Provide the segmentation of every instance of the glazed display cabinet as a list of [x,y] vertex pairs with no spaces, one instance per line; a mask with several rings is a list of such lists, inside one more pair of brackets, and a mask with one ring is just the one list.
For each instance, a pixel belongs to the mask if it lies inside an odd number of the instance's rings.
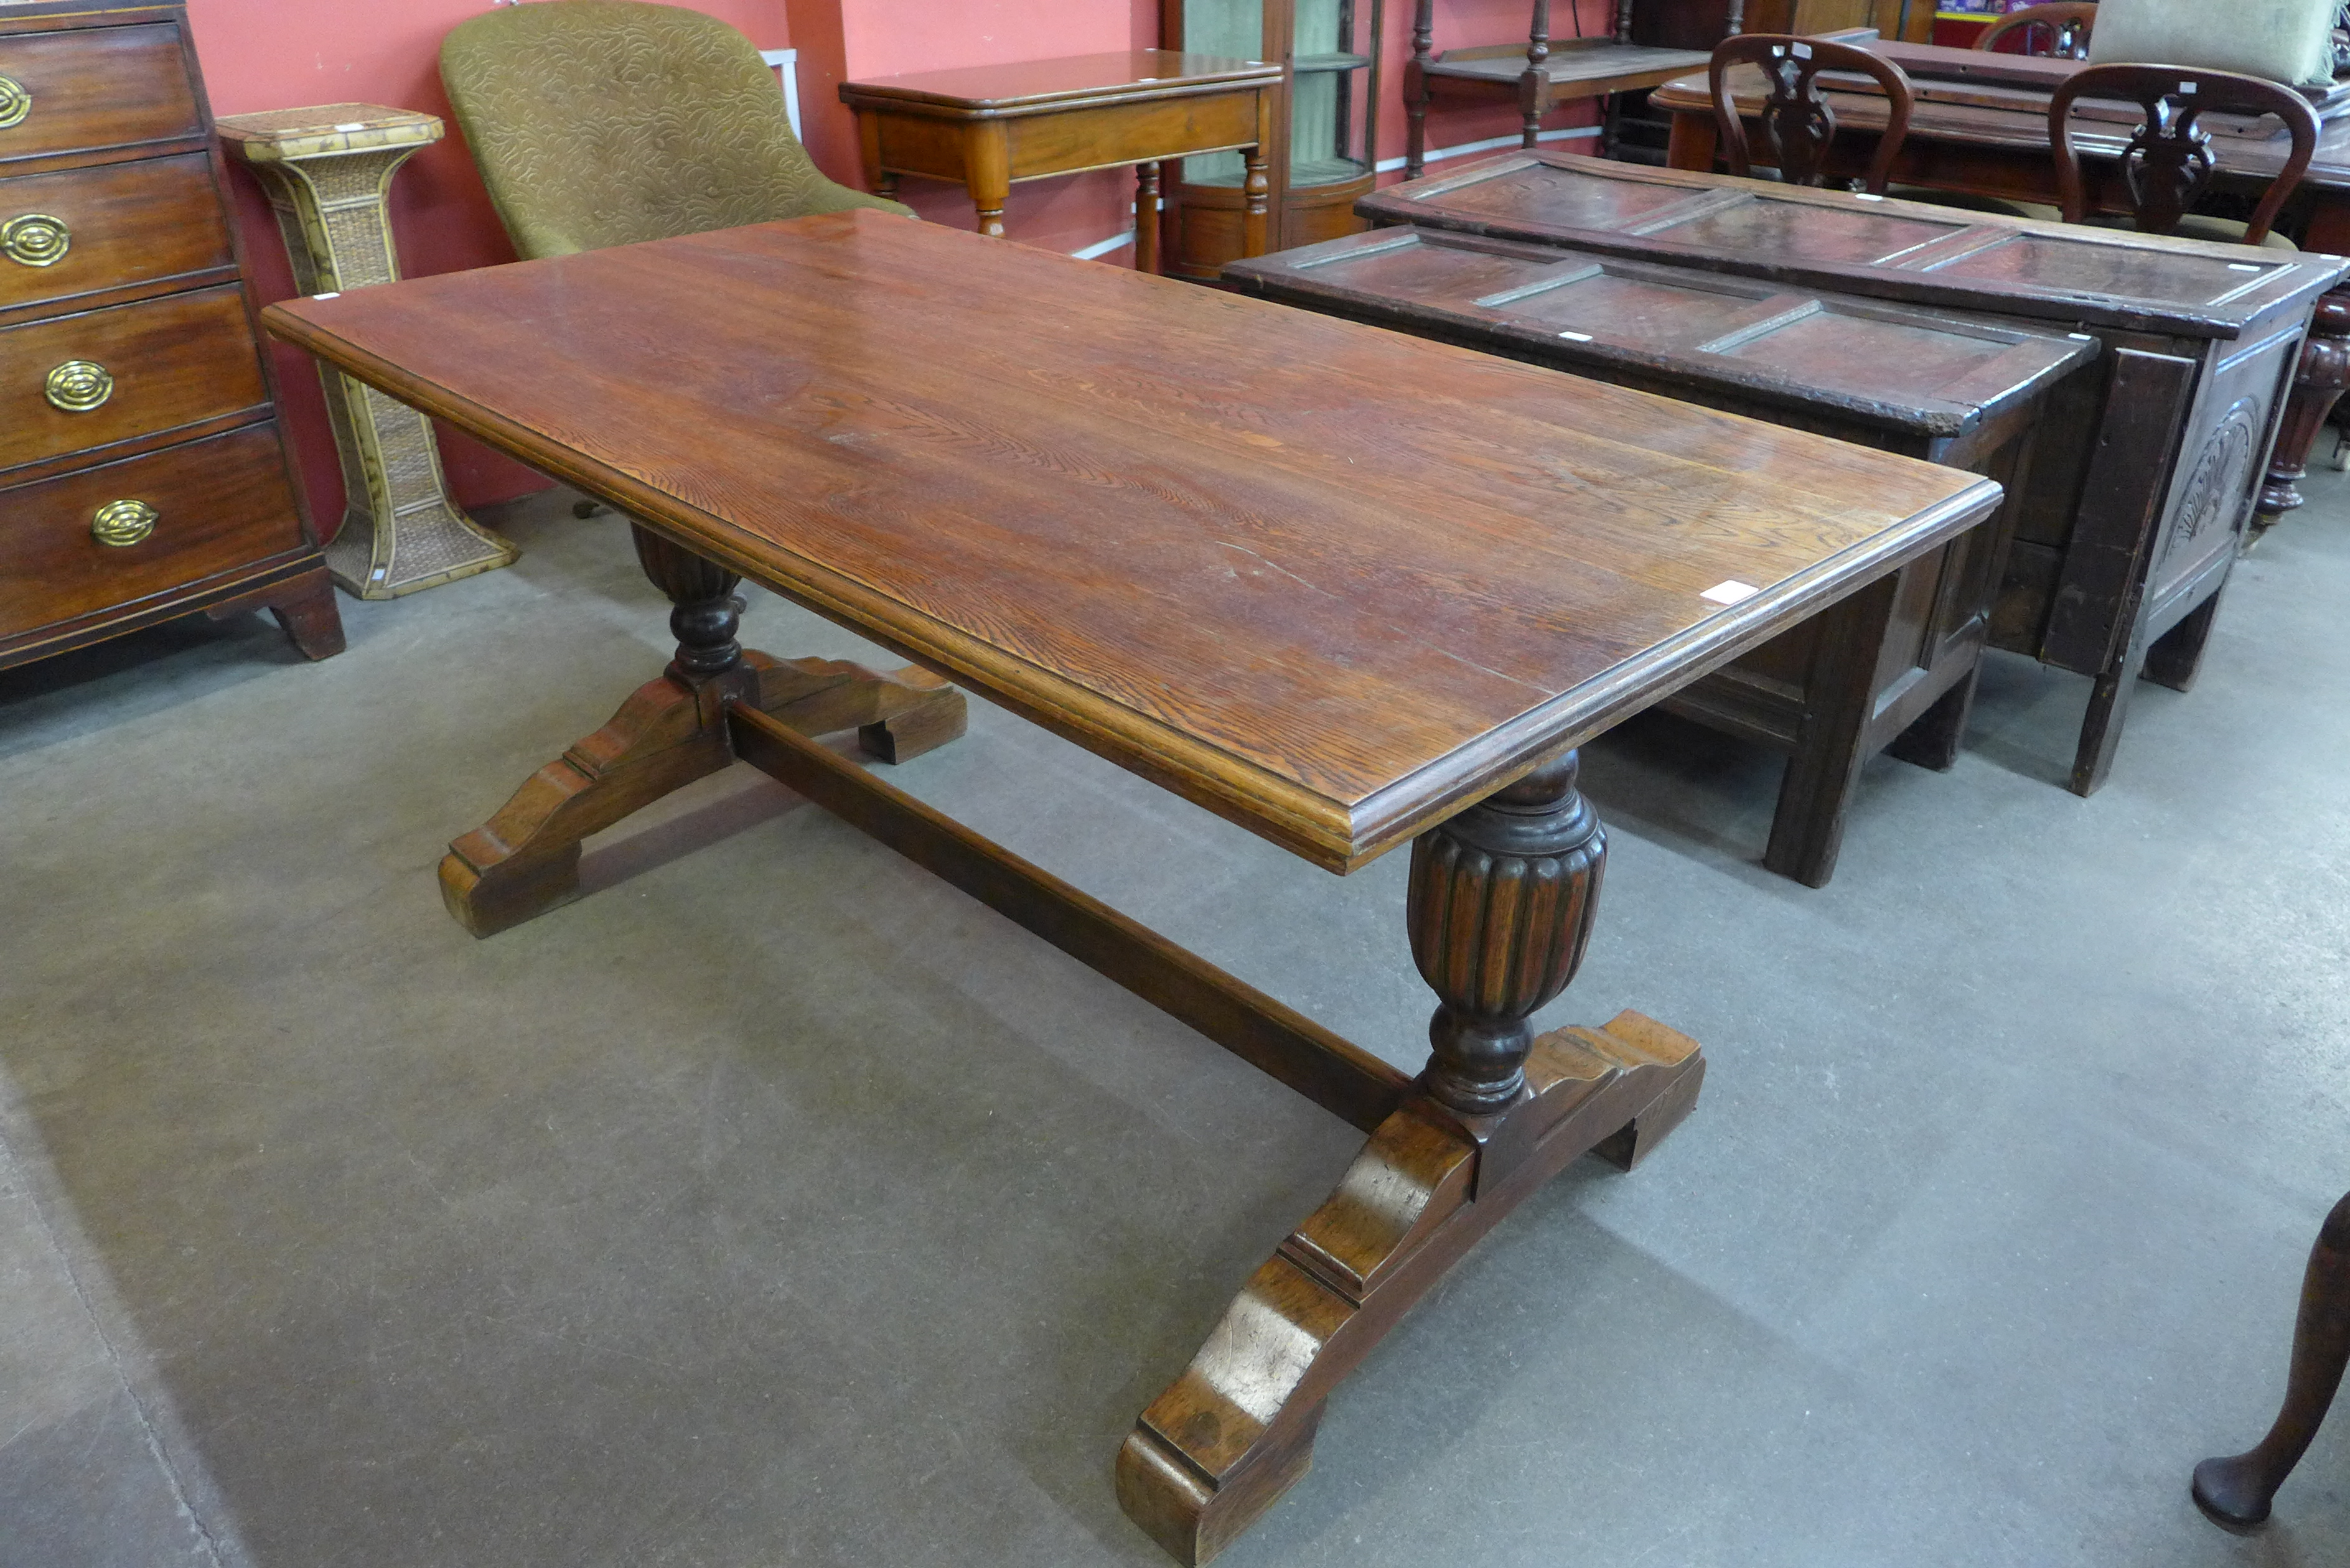
[[[1385,0],[1162,0],[1162,47],[1189,53],[1276,62],[1284,67],[1284,86],[1268,163],[1271,184],[1268,249],[1277,251],[1358,232],[1367,225],[1353,214],[1354,202],[1372,189],[1381,89],[1378,48]],[[1169,272],[1212,278],[1223,264],[1243,254],[1243,160],[1236,151],[1182,158],[1164,181]]]

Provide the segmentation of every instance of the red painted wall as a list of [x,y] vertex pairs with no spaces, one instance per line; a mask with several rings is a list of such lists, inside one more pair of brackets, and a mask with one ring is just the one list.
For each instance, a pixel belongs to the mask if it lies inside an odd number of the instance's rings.
[[[852,118],[837,99],[837,82],[849,78],[1156,45],[1159,0],[694,0],[695,6],[742,29],[761,48],[797,47],[804,129],[811,152],[835,180],[861,185]],[[472,0],[190,0],[191,21],[215,112],[225,114],[344,101],[377,102],[451,117],[436,72],[439,41],[453,25],[491,7]],[[452,137],[412,158],[392,186],[392,219],[407,275],[426,275],[513,260],[509,245],[452,124]],[[1011,234],[1028,243],[1073,251],[1120,233],[1131,223],[1131,176],[1107,171],[1016,186],[1005,219]],[[276,348],[288,425],[317,521],[330,530],[342,515],[341,483],[314,367],[305,355]],[[536,474],[447,431],[442,439],[453,492],[465,505],[489,504],[543,486]],[[1524,35],[1528,0],[1436,0],[1437,47],[1502,42]],[[267,301],[293,291],[281,239],[255,187],[237,175],[239,215],[259,293]],[[1404,133],[1398,84],[1409,51],[1413,0],[1388,0],[1381,158],[1400,158]],[[1511,107],[1441,109],[1429,120],[1431,148],[1514,133]],[[968,200],[955,188],[909,180],[899,193],[931,219],[969,228],[973,221]],[[1605,30],[1613,0],[1566,0],[1554,5],[1555,31],[1572,33],[1571,12],[1579,2],[1586,31]],[[1548,122],[1562,127],[1590,117],[1570,108]]]
[[[515,256],[455,130],[438,78],[438,47],[449,28],[490,6],[477,0],[190,0],[191,26],[216,115],[355,100],[428,111],[451,121],[451,137],[414,156],[391,187],[392,217],[406,275],[426,275],[511,261]],[[288,425],[317,521],[330,532],[342,517],[342,483],[313,361],[297,351],[279,346],[275,350]],[[465,505],[485,504],[545,487],[538,475],[445,429],[442,442],[453,492]],[[234,175],[247,257],[265,302],[286,297],[294,289],[282,242],[258,189],[241,172]],[[788,47],[782,0],[700,0],[698,7],[737,26],[764,48]]]

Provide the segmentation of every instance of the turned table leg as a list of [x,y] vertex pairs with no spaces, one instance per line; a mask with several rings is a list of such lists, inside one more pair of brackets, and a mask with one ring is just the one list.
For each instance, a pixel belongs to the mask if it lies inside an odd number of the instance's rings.
[[2350,383],[2350,289],[2327,294],[2319,299],[2283,413],[2257,504],[2256,526],[2268,527],[2283,513],[2304,504],[2297,484],[2306,474],[2309,457],[2332,410]]
[[2232,1528],[2247,1529],[2268,1519],[2273,1494],[2295,1467],[2326,1416],[2350,1357],[2350,1195],[2345,1195],[2327,1215],[2306,1266],[2283,1404],[2269,1432],[2253,1449],[2235,1457],[2206,1459],[2194,1469],[2190,1490],[2196,1501],[2213,1521]]
[[983,121],[970,126],[965,132],[965,180],[976,210],[978,232],[990,237],[1004,237],[1005,230],[1003,220],[1012,182],[1008,134],[1002,121]]
[[1478,1238],[1571,1159],[1593,1150],[1627,1168],[1645,1156],[1694,1105],[1704,1065],[1695,1043],[1633,1012],[1599,1028],[1566,1028],[1534,1039],[1527,1020],[1571,981],[1589,936],[1606,850],[1597,816],[1575,788],[1576,761],[1570,753],[1420,837],[1414,847],[1407,917],[1416,962],[1440,1000],[1430,1027],[1432,1054],[1414,1093],[1379,1125],[1333,1194],[1252,1277],[1183,1374],[1140,1415],[1115,1465],[1118,1497],[1128,1514],[1182,1563],[1208,1562],[1305,1473],[1326,1395]]
[[649,577],[671,598],[677,654],[662,676],[634,692],[609,722],[534,775],[486,824],[453,842],[439,870],[444,902],[454,918],[478,937],[494,934],[577,897],[580,841],[688,783],[727,766],[735,757],[725,716],[729,705],[754,706],[810,736],[857,728],[863,751],[887,763],[909,760],[963,733],[966,713],[962,692],[919,669],[881,675],[852,664],[814,659],[784,662],[739,647],[738,576],[633,524],[638,556]]
[[1159,272],[1159,231],[1160,169],[1157,161],[1146,161],[1137,166],[1137,184],[1134,268],[1138,271],[1153,274]]

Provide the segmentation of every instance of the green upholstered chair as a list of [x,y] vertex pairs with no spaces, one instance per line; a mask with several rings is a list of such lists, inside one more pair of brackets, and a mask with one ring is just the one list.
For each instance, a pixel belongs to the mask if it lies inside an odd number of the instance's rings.
[[542,0],[478,15],[449,32],[442,47],[441,70],[455,115],[494,203],[520,255],[527,259],[859,207],[909,213],[910,209],[836,184],[816,168],[792,130],[776,79],[749,40],[731,26],[693,10],[632,0]]

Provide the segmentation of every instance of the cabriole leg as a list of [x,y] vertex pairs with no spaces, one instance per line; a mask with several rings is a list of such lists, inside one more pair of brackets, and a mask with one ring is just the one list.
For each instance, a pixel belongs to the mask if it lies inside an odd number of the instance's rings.
[[2283,1404],[2270,1431],[2253,1449],[2235,1457],[2207,1459],[2193,1470],[2191,1491],[2196,1501],[2214,1521],[2230,1528],[2247,1529],[2268,1519],[2273,1494],[2295,1467],[2326,1415],[2350,1357],[2350,1195],[2345,1195],[2329,1214],[2315,1242],[2306,1268]]

